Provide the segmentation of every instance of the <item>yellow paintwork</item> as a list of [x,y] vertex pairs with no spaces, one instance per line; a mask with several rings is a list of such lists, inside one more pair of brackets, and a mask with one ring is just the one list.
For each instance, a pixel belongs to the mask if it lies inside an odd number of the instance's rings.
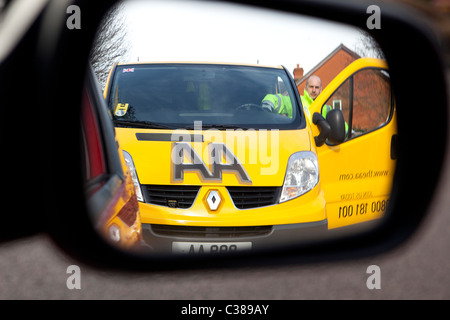
[[[248,173],[252,181],[252,186],[281,186],[284,180],[287,163],[289,156],[298,151],[311,151],[311,139],[308,128],[303,130],[236,130],[225,131],[211,130],[196,131],[180,130],[176,132],[189,132],[195,134],[203,134],[204,142],[193,142],[192,146],[199,155],[203,155],[203,161],[209,166],[210,162],[208,150],[208,145],[212,142],[224,142],[237,157]],[[174,130],[164,130],[129,128],[121,128],[117,127],[116,131],[119,142],[123,149],[132,155],[134,163],[138,171],[139,180],[141,184],[157,184],[161,185],[174,184],[182,184],[171,179],[171,153],[173,141],[138,141],[135,133],[165,133],[174,134]],[[190,185],[217,185],[217,181],[208,182],[203,180],[197,172],[186,172],[183,184]],[[241,185],[235,174],[229,173],[224,173],[221,185],[228,186],[236,186]],[[238,141],[246,141],[245,144],[238,143]]]
[[[294,153],[300,151],[312,151],[318,154],[320,173],[320,181],[313,189],[301,196],[283,203],[260,208],[240,210],[234,206],[225,187],[242,185],[234,172],[224,172],[222,181],[205,181],[198,172],[184,172],[184,180],[180,183],[172,180],[172,168],[171,153],[173,141],[139,141],[136,137],[136,133],[174,133],[174,130],[160,130],[116,127],[117,138],[121,146],[132,156],[141,185],[151,184],[162,185],[175,184],[198,185],[202,186],[192,207],[188,209],[171,208],[139,202],[142,224],[158,224],[204,226],[245,226],[289,224],[327,220],[330,229],[382,217],[388,200],[396,161],[385,158],[389,156],[391,136],[396,132],[396,117],[395,110],[392,120],[381,129],[336,146],[325,145],[316,148],[313,137],[319,134],[318,128],[312,124],[309,117],[306,129],[296,130],[276,130],[276,138],[269,138],[266,131],[255,131],[241,130],[228,133],[239,139],[249,139],[244,148],[239,144],[232,142],[226,131],[208,130],[197,132],[190,129],[189,133],[204,134],[204,142],[191,142],[192,147],[209,167],[208,144],[213,141],[226,143],[243,165],[251,180],[251,186],[282,186],[289,157]],[[380,60],[372,59],[360,59],[346,69],[333,80],[310,107],[310,115],[317,112],[334,91],[352,74],[365,67],[387,68],[386,64]],[[217,211],[211,211],[205,204],[209,190],[216,190],[223,199]],[[384,178],[374,177],[375,172],[385,171],[389,172]],[[361,173],[360,177],[349,179],[348,175]],[[266,141],[270,147],[261,149]]]
[[[319,185],[305,195],[278,205],[260,208],[240,210],[233,205],[225,186],[237,186],[242,185],[234,173],[223,172],[222,181],[205,181],[198,172],[185,172],[183,182],[174,182],[171,178],[171,159],[172,141],[138,141],[135,133],[173,133],[173,130],[160,130],[148,129],[116,128],[120,143],[133,157],[134,164],[138,170],[138,176],[141,184],[152,184],[163,185],[172,184],[203,185],[193,206],[189,209],[179,209],[140,203],[140,208],[142,223],[191,225],[202,226],[210,225],[219,226],[248,226],[274,224],[283,224],[319,221],[325,219],[324,204],[324,197]],[[192,143],[194,149],[199,155],[203,154],[203,161],[209,166],[208,146],[211,141],[224,142],[237,157],[245,168],[252,181],[251,186],[282,186],[284,181],[286,166],[290,155],[301,150],[311,150],[311,138],[308,128],[301,130],[279,130],[267,131],[249,130],[229,131],[203,130],[204,142]],[[210,211],[205,204],[205,198],[210,190],[217,190],[224,201],[216,211]],[[245,147],[241,144],[233,143],[235,137],[241,139],[247,138]],[[199,134],[194,129],[189,132]]]
[[[322,185],[325,193],[329,229],[375,219],[382,216],[387,206],[382,204],[389,200],[395,167],[395,160],[390,159],[391,136],[397,133],[395,105],[393,115],[389,122],[376,130],[348,141],[336,146],[330,146],[326,144],[317,148]],[[387,69],[387,64],[383,60],[366,58],[357,60],[350,65],[329,84],[310,106],[311,115],[315,112],[320,112],[321,108],[337,88],[353,74],[362,69],[369,67]],[[313,136],[317,136],[319,132],[317,126],[312,125]],[[347,210],[347,216],[343,218],[343,212]],[[348,211],[352,211],[349,217]]]
[[[211,185],[202,187],[193,206],[188,209],[177,209],[140,203],[140,207],[142,223],[178,225],[207,226],[250,226],[299,223],[316,221],[320,221],[326,218],[324,210],[325,203],[323,194],[318,186],[303,196],[281,204],[253,209],[240,210],[235,207],[232,202],[225,187]],[[216,212],[210,211],[205,205],[205,199],[209,190],[217,190],[221,194],[223,203]]]

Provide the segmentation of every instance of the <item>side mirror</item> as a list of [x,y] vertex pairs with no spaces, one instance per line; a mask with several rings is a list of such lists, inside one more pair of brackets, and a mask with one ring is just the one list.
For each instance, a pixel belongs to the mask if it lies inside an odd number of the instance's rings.
[[334,110],[329,111],[326,116],[326,120],[331,128],[331,130],[328,137],[328,141],[332,143],[333,144],[339,144],[345,141],[346,132],[345,127],[345,122],[344,117],[342,111],[338,109],[334,109]]
[[315,112],[312,119],[314,124],[318,126],[320,133],[318,136],[314,137],[316,145],[319,147],[323,145],[330,134],[331,132],[331,127],[330,125],[323,116],[319,113]]
[[[326,238],[309,248],[303,244],[293,243],[280,250],[246,252],[231,260],[229,255],[206,258],[143,256],[121,251],[105,242],[93,226],[87,206],[83,178],[85,161],[80,142],[83,135],[80,124],[83,86],[87,61],[97,27],[114,0],[86,1],[72,0],[73,4],[82,7],[81,29],[69,29],[71,18],[63,1],[42,1],[41,11],[36,9],[35,17],[23,28],[28,30],[24,35],[18,32],[0,34],[0,41],[7,35],[16,37],[17,45],[12,45],[11,52],[6,58],[0,57],[0,94],[3,104],[17,104],[21,123],[25,123],[28,131],[39,135],[40,144],[28,144],[25,148],[18,136],[7,141],[10,154],[14,154],[14,160],[23,159],[23,163],[14,163],[20,170],[5,172],[7,181],[13,183],[7,194],[9,202],[20,204],[20,228],[4,228],[0,233],[0,242],[44,232],[61,248],[70,255],[89,264],[109,268],[149,270],[241,266],[268,265],[353,257],[365,257],[394,248],[406,240],[418,229],[433,200],[441,179],[447,153],[448,134],[434,134],[433,145],[437,147],[426,157],[427,173],[416,175],[417,167],[423,167],[423,157],[417,157],[417,147],[429,143],[430,137],[426,134],[415,134],[414,139],[402,138],[417,132],[417,116],[423,109],[416,96],[411,94],[410,80],[417,76],[417,70],[410,67],[418,61],[426,61],[428,66],[420,71],[423,79],[433,79],[435,93],[427,98],[427,102],[441,116],[433,118],[433,129],[441,133],[448,133],[447,87],[443,62],[437,35],[422,15],[386,4],[382,6],[383,28],[367,30],[381,46],[389,66],[389,75],[398,111],[397,122],[399,137],[394,144],[397,155],[389,206],[383,219],[367,232],[347,228],[337,229],[338,240]],[[365,29],[372,16],[366,14],[370,2],[290,1],[264,2],[227,0],[258,7],[296,14],[302,14],[348,24]],[[378,211],[379,201],[362,206],[360,201],[341,205],[334,203],[334,212],[338,219],[363,212]],[[333,133],[335,125],[324,119],[319,113],[314,113],[313,122],[321,131],[314,143],[323,145],[328,138],[339,140]],[[351,172],[338,171],[339,166],[327,167],[321,176],[333,175],[334,179],[342,177],[346,180],[364,172],[357,168]],[[23,203],[24,192],[17,192],[30,177],[39,182],[39,192],[27,194],[28,203]],[[4,14],[15,14],[13,19],[2,18],[2,28],[8,22],[12,30],[18,30],[15,24],[25,21],[9,8]],[[23,80],[20,74],[27,74],[30,83],[35,83],[28,95],[19,94]],[[307,182],[314,181],[314,161],[305,160]],[[17,225],[17,216],[2,212],[3,225]],[[37,120],[35,112],[26,108],[36,104],[41,109],[45,109]],[[411,195],[417,193],[417,185],[424,186],[420,191],[420,201],[411,201]],[[340,199],[351,195],[336,188],[335,196]],[[2,133],[8,134],[11,127],[4,124]],[[360,194],[370,194],[370,189],[363,189]],[[7,7],[17,2],[6,1]],[[398,42],[398,34],[402,34],[402,41]],[[414,51],[414,56],[403,54]],[[283,205],[293,207],[292,202]],[[61,133],[65,142],[61,144]],[[206,230],[208,234],[216,231]]]
[[318,126],[320,133],[319,135],[315,137],[315,142],[318,147],[322,146],[325,142],[327,140],[333,144],[338,144],[342,143],[345,139],[345,122],[343,114],[341,110],[336,109],[328,112],[326,120],[321,114],[317,113],[313,113],[313,123]]

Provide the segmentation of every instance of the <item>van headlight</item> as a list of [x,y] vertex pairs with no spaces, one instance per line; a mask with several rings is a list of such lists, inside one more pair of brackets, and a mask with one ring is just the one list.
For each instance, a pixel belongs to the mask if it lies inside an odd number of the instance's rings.
[[303,151],[292,154],[288,162],[286,173],[279,203],[298,197],[309,191],[315,187],[319,180],[319,169],[317,157],[315,153],[307,151]]
[[131,177],[135,188],[137,199],[137,200],[142,202],[144,201],[139,181],[137,175],[136,171],[131,155],[127,152],[123,150],[122,149],[123,153],[125,162],[130,172]]

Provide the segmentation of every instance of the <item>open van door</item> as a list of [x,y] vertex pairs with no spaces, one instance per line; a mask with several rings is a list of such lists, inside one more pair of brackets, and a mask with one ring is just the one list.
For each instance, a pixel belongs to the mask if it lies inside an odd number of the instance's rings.
[[[320,179],[325,195],[329,229],[331,229],[380,218],[387,209],[394,175],[396,157],[397,131],[395,102],[391,90],[389,73],[386,64],[383,60],[364,58],[354,62],[341,72],[323,91],[310,106],[309,110],[314,119],[314,113],[317,119],[323,116],[332,127],[334,119],[327,119],[332,114],[342,114],[345,121],[345,126],[341,126],[341,131],[345,130],[345,138],[338,142],[329,139],[317,144],[317,149],[320,171]],[[319,136],[320,132],[319,126],[313,124],[312,129],[314,136]]]

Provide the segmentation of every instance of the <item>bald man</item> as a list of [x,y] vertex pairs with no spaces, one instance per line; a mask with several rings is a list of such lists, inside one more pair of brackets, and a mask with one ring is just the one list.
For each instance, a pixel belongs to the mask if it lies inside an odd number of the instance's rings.
[[[304,91],[304,95],[301,96],[303,107],[309,118],[311,116],[309,111],[309,107],[312,103],[322,91],[321,81],[318,76],[312,75],[307,79],[306,84]],[[321,113],[324,118],[326,118],[327,112],[333,109],[329,105],[325,105]],[[345,121],[345,131],[347,136],[348,130],[348,125]]]
[[309,108],[310,105],[317,97],[322,91],[321,81],[319,77],[314,75],[312,75],[307,79],[306,84],[304,91],[304,95],[301,96],[303,107],[305,107]]

